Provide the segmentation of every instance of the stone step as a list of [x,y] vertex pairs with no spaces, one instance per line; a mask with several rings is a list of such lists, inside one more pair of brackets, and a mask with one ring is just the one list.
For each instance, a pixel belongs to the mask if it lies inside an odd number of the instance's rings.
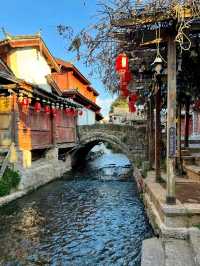
[[191,180],[199,181],[200,183],[200,166],[196,165],[185,165],[184,168],[186,172],[188,179],[193,179]]
[[182,157],[183,156],[187,156],[190,155],[190,150],[188,149],[182,149],[181,152]]
[[190,231],[190,235],[189,239],[193,255],[194,260],[196,265],[199,266],[200,266],[200,231],[199,229],[195,229]]
[[183,165],[189,165],[194,164],[195,160],[195,157],[191,155],[186,155],[181,157],[183,162]]
[[[195,266],[199,266],[198,262],[196,258],[194,258],[193,250],[190,243],[188,241],[184,240],[170,239],[164,240],[160,238],[152,238],[150,239],[144,240],[142,246],[142,251],[141,266]],[[198,243],[200,242],[196,242],[196,244]],[[197,245],[198,251],[199,249]]]
[[164,251],[161,240],[157,238],[150,238],[152,239],[147,239],[143,241],[142,247],[142,251],[141,266],[165,266],[165,260]]
[[200,153],[200,147],[190,147],[189,150],[190,153]]
[[171,240],[165,240],[164,243],[165,262],[165,266],[194,266],[196,265],[194,260],[192,250],[190,244],[185,240],[178,240],[175,239]]

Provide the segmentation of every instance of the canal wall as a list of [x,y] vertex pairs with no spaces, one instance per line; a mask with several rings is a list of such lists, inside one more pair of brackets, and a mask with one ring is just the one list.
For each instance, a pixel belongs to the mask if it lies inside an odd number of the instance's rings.
[[64,160],[59,160],[58,155],[58,150],[59,149],[55,148],[48,151],[45,155],[45,157],[33,162],[32,163],[31,167],[27,168],[23,168],[23,160],[19,153],[18,163],[15,165],[15,169],[19,172],[21,178],[20,183],[17,189],[12,191],[11,194],[0,198],[0,206],[4,205],[12,201],[25,195],[41,186],[46,184],[56,179],[61,178],[63,174],[71,170],[71,156],[67,155]]

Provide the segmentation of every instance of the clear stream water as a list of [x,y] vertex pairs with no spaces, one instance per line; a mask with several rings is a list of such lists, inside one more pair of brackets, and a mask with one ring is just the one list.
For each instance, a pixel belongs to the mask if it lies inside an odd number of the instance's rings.
[[80,169],[71,173],[59,180],[49,184],[26,196],[0,209],[0,266],[30,266],[35,265],[76,266],[89,265],[93,266],[100,265],[104,266],[121,265],[131,265],[135,266],[140,265],[141,249],[142,240],[152,236],[152,231],[145,214],[143,205],[139,197],[134,180],[128,174],[130,167],[128,160],[121,154],[117,154],[107,153],[87,164],[86,169]]

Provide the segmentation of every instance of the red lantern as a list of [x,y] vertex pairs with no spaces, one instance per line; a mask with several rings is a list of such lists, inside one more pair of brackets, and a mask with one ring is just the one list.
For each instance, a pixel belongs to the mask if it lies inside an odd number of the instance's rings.
[[52,104],[51,111],[52,115],[55,116],[57,115],[57,111],[54,104]]
[[122,53],[118,55],[116,59],[116,63],[115,65],[116,73],[117,71],[120,75],[121,74],[127,71],[128,69],[128,58],[125,53]]
[[127,70],[126,72],[121,75],[121,79],[120,82],[124,83],[124,82],[128,84],[132,79],[132,74],[130,70]]
[[34,106],[34,109],[37,114],[38,113],[41,111],[41,104],[37,98]]
[[124,90],[120,90],[120,96],[126,98],[128,97],[129,93],[128,89],[122,89]]
[[75,112],[74,108],[70,108],[69,116],[70,115],[71,116],[75,116]]
[[135,94],[131,94],[129,97],[129,104],[128,102],[129,107],[129,111],[133,113],[136,112],[136,108],[135,104],[138,98],[139,97]]
[[120,94],[121,96],[126,98],[126,96],[127,98],[129,94],[128,85],[125,81],[125,83],[120,83]]
[[23,107],[28,107],[29,103],[29,101],[27,97],[23,98],[23,99],[21,103]]
[[136,103],[135,102],[137,101],[138,97],[136,94],[131,94],[129,97],[129,101],[132,102]]
[[129,102],[129,111],[132,113],[136,112],[136,106],[131,102]]
[[49,105],[45,105],[44,110],[44,111],[46,114],[50,114],[50,110],[51,112]]
[[83,115],[83,111],[81,109],[79,112],[79,116],[82,116]]
[[67,116],[70,112],[70,108],[65,108],[64,111],[66,115],[67,113]]

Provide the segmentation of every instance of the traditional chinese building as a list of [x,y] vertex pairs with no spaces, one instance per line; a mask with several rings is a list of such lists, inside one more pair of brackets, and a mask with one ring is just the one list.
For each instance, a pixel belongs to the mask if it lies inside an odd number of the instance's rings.
[[2,76],[0,94],[0,148],[8,151],[13,143],[20,155],[21,164],[25,167],[30,167],[33,160],[45,156],[45,153],[51,149],[57,148],[57,157],[63,151],[76,145],[77,136],[76,135],[77,115],[81,106],[70,102],[65,96],[62,96],[62,92],[50,75],[55,72],[59,72],[60,68],[56,61],[49,51],[41,37],[39,35],[29,36],[14,36],[7,35],[5,40],[0,42],[0,56],[3,60],[1,62]]
[[81,104],[82,108],[82,112],[78,117],[78,125],[90,125],[102,119],[102,115],[100,113],[101,108],[96,104],[96,100],[99,95],[97,91],[91,86],[91,84],[76,67],[72,64],[64,61],[60,59],[56,59],[57,64],[60,66],[60,72],[58,73],[55,72],[51,74],[53,78],[65,97],[71,98],[75,103]]

